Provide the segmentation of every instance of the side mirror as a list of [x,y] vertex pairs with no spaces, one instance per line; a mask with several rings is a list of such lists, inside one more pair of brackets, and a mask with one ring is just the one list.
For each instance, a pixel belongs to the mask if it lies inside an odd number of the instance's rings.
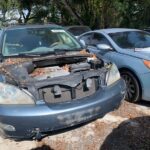
[[80,39],[79,41],[83,47],[86,47],[86,44],[84,40]]
[[97,47],[98,49],[103,50],[111,50],[114,49],[110,46],[106,44],[98,44]]

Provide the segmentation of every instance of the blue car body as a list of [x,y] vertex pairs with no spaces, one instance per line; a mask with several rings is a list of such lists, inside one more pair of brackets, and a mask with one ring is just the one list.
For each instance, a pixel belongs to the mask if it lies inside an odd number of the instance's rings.
[[[145,60],[150,61],[150,46],[149,49],[144,51],[144,50],[139,51],[128,49],[122,48],[116,44],[109,34],[116,33],[137,31],[138,32],[142,32],[142,31],[135,29],[127,29],[119,28],[115,28],[113,29],[105,29],[97,30],[89,32],[82,34],[79,38],[79,40],[84,40],[84,37],[91,34],[91,38],[90,36],[91,40],[94,33],[99,34],[104,36],[108,41],[112,48],[112,50],[101,50],[99,49],[95,46],[90,45],[89,41],[86,43],[86,40],[85,42],[88,46],[88,49],[93,53],[95,53],[101,57],[101,56],[112,61],[116,64],[119,69],[119,70],[124,69],[128,70],[134,74],[137,78],[139,82],[141,90],[141,97],[143,100],[150,101],[150,69],[142,62]],[[144,32],[147,34],[149,33]]]
[[[26,26],[19,26],[2,29],[0,35],[0,105],[0,136],[3,135],[5,137],[19,139],[40,139],[45,136],[48,135],[57,130],[63,129],[87,122],[103,116],[107,113],[115,109],[119,106],[125,95],[125,82],[120,76],[119,72],[116,65],[98,58],[86,51],[84,51],[81,45],[75,38],[70,35],[61,27],[54,25],[30,25]],[[71,41],[75,47],[72,49],[68,46]],[[62,43],[62,44],[55,41],[58,36]],[[116,78],[114,81],[114,71],[116,74]],[[25,39],[20,41],[21,38]]]

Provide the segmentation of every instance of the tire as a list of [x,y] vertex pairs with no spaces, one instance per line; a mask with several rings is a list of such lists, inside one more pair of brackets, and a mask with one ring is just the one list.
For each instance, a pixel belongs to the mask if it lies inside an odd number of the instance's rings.
[[126,94],[125,99],[130,102],[134,102],[134,103],[139,101],[141,96],[140,87],[139,83],[137,79],[134,74],[129,71],[123,70],[125,71],[122,71],[120,72],[123,79],[125,80],[127,88],[126,86]]

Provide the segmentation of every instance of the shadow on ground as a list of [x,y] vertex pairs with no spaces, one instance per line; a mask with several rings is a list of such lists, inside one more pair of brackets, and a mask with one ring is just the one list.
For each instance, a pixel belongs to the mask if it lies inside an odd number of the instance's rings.
[[49,147],[51,146],[46,145],[43,145],[41,146],[36,148],[30,149],[33,150],[55,150]]
[[150,101],[146,101],[142,100],[137,103],[138,105],[150,107]]
[[122,123],[109,134],[104,142],[100,148],[100,150],[150,150],[150,116],[142,116],[144,117],[139,117],[125,121]]

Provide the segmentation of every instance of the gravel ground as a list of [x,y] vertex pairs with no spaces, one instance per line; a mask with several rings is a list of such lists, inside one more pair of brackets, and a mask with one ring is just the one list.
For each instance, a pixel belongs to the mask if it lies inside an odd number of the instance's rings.
[[55,135],[50,136],[45,138],[40,142],[34,141],[28,141],[16,142],[12,140],[0,138],[0,150],[57,150],[150,150],[150,109],[149,104],[146,106],[128,103],[129,102],[124,101],[118,110],[112,112],[106,115],[102,119],[98,119],[90,123],[70,131]]

